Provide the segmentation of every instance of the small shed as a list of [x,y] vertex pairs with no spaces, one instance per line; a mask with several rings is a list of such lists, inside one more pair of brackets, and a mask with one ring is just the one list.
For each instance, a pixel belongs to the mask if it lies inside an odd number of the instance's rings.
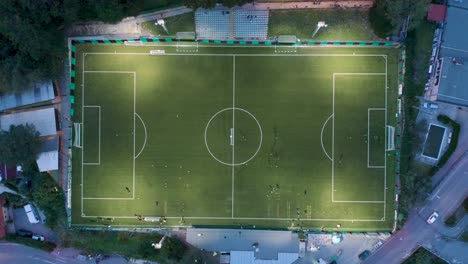
[[59,137],[55,135],[55,137],[41,141],[42,145],[41,148],[40,153],[36,161],[40,172],[45,172],[58,170],[59,164]]
[[297,41],[297,37],[294,35],[280,35],[277,40],[279,44],[295,44]]

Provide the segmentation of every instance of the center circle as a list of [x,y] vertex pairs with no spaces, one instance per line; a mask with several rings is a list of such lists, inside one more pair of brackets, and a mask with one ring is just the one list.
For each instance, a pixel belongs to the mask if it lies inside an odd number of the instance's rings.
[[[210,155],[217,161],[225,165],[232,166],[236,166],[245,164],[252,160],[258,153],[261,147],[263,137],[262,128],[260,124],[253,114],[246,110],[241,108],[232,107],[223,109],[214,114],[209,120],[205,129],[204,138],[206,147]],[[238,156],[242,156],[239,161],[235,160]]]

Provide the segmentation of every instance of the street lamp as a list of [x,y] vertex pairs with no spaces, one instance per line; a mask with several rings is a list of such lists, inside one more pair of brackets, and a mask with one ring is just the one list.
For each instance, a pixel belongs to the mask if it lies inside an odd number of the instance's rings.
[[316,28],[313,34],[312,33],[312,38],[314,38],[314,37],[322,27],[327,27],[328,25],[323,21],[319,21],[317,24]]

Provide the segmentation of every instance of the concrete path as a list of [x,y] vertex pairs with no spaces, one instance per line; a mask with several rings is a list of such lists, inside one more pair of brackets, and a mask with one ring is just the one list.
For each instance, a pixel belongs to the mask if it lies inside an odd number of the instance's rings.
[[280,3],[282,2],[270,3],[251,3],[243,5],[242,8],[247,9],[265,10],[268,9],[272,10],[291,9],[322,9],[345,8],[369,8],[373,6],[373,1],[314,1],[310,2],[288,2]]

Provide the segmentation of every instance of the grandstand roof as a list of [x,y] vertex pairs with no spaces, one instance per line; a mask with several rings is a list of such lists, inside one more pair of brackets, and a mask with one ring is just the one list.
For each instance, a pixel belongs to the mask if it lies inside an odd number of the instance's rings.
[[27,105],[46,101],[54,99],[55,97],[52,81],[47,82],[41,83],[35,85],[31,88],[19,93],[16,93],[0,95],[0,111],[2,111]]
[[294,35],[281,35],[279,36],[278,37],[278,43],[281,43],[292,44],[296,43],[297,39],[298,38]]
[[435,4],[431,4],[428,11],[427,19],[431,21],[444,22],[445,20],[446,12],[447,8],[445,5]]
[[0,130],[9,130],[10,126],[13,125],[17,126],[18,125],[32,124],[35,128],[40,134],[40,136],[45,136],[56,135],[57,131],[56,121],[55,114],[55,110],[52,106],[48,108],[40,109],[14,113],[0,116]]
[[266,260],[262,259],[259,259],[254,256],[254,251],[230,251],[230,263],[233,264],[291,264],[299,258],[299,253],[278,253],[277,259],[270,259]]
[[181,40],[195,40],[196,38],[196,33],[194,32],[177,32],[176,35],[176,39]]

